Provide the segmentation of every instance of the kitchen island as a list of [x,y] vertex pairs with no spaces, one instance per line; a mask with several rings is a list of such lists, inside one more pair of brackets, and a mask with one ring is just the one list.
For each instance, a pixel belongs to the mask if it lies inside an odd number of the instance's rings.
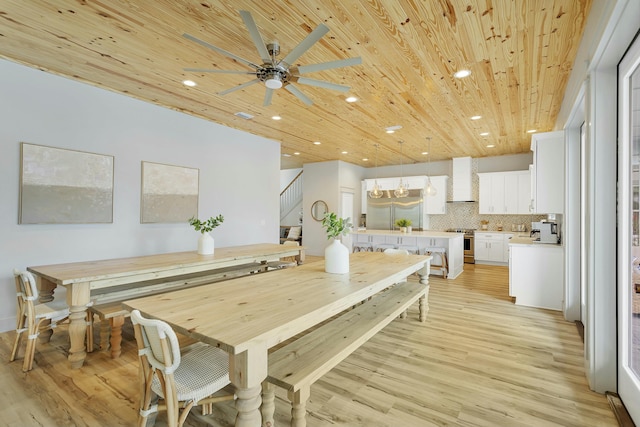
[[[376,230],[370,229],[366,230],[360,229],[352,233],[353,243],[370,243],[374,246],[381,243],[391,244],[395,246],[417,246],[422,254],[427,247],[440,247],[445,249],[448,260],[448,279],[454,279],[460,275],[463,270],[464,254],[464,234],[462,233],[435,231],[420,231],[404,232],[388,230]],[[431,265],[438,264],[440,260],[436,253]],[[438,273],[432,270],[432,274]]]
[[515,237],[510,240],[509,247],[509,295],[515,298],[515,304],[519,305],[557,310],[563,310],[564,290],[564,249],[562,245],[555,244],[535,243],[531,237]]

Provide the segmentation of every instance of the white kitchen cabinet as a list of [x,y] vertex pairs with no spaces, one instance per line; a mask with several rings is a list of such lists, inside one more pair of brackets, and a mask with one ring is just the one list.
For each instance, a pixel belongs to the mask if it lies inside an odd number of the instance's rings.
[[417,241],[417,237],[411,236],[386,236],[385,239],[385,243],[389,243],[397,245],[401,245],[418,246]]
[[424,195],[424,213],[429,214],[446,214],[447,182],[448,176],[431,176],[431,182],[436,190],[436,195],[432,196]]
[[479,214],[505,214],[505,181],[503,173],[479,173]]
[[533,213],[543,214],[556,213],[563,213],[564,209],[564,174],[565,170],[564,159],[564,132],[560,131],[543,133],[532,135],[531,148],[533,152],[533,165],[531,178],[534,183],[532,186],[532,201]]
[[516,298],[514,304],[555,310],[562,310],[564,295],[564,262],[563,247],[559,245],[533,244],[512,244],[510,250],[509,274],[510,280],[510,295]]
[[505,204],[505,214],[530,214],[531,186],[531,175],[528,169],[523,171],[504,172]]
[[476,262],[480,261],[501,263],[505,263],[509,259],[505,259],[504,254],[505,254],[504,247],[504,235],[500,233],[491,233],[475,232],[475,258]]
[[479,173],[479,214],[529,214],[530,196],[530,173],[527,169],[526,171],[517,171],[486,173]]
[[503,234],[503,243],[504,241],[503,248],[503,261],[508,263],[510,258],[509,254],[510,250],[510,246],[509,243],[511,239],[514,235],[512,234]]

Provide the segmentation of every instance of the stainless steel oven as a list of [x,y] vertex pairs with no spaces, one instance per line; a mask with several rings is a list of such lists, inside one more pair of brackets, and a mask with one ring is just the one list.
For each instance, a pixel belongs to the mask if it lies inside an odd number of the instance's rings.
[[464,253],[464,263],[475,264],[474,235],[474,229],[448,229],[447,232],[453,232],[464,233],[464,247],[463,245]]

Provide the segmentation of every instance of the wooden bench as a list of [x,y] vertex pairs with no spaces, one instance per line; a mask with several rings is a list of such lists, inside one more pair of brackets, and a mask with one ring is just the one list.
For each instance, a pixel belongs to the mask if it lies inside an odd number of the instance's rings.
[[263,385],[263,401],[261,410],[263,419],[263,426],[274,426],[275,394],[274,385],[286,389],[292,405],[291,416],[291,427],[306,427],[306,402],[310,395],[310,388],[313,383],[332,369],[359,347],[393,320],[404,313],[418,299],[420,303],[420,321],[425,322],[428,308],[427,301],[429,286],[413,282],[408,282],[388,289],[377,295],[371,300],[350,310],[269,354],[268,376]]
[[89,332],[87,338],[87,352],[92,352],[94,348],[93,325],[94,316],[98,316],[100,320],[100,339],[99,350],[104,351],[111,350],[111,358],[118,358],[121,353],[122,328],[125,318],[130,316],[130,312],[122,307],[121,302],[130,299],[178,290],[215,282],[231,279],[254,273],[267,271],[267,263],[249,263],[241,265],[218,269],[208,274],[198,273],[180,276],[171,280],[157,279],[112,288],[108,288],[108,292],[101,293],[97,292],[91,295],[94,304],[87,309],[88,313]]

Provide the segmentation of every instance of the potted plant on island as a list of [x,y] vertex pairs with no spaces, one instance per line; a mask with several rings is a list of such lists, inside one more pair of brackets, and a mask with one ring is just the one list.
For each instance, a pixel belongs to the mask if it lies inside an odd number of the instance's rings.
[[224,222],[224,218],[221,214],[216,217],[211,217],[203,222],[194,216],[189,220],[189,224],[194,227],[195,231],[200,231],[201,235],[198,241],[198,254],[205,255],[210,255],[214,253],[214,239],[209,233]]
[[395,224],[400,228],[400,232],[407,233],[405,232],[410,232],[413,230],[411,229],[412,221],[410,220],[405,218],[401,218],[397,220],[396,220]]
[[333,242],[325,248],[325,271],[329,273],[340,274],[344,274],[349,272],[349,251],[347,247],[340,242],[340,237],[348,234],[351,230],[352,226],[350,218],[338,218],[336,214],[332,212],[327,212],[322,219],[322,227],[326,229],[327,239],[333,238]]

